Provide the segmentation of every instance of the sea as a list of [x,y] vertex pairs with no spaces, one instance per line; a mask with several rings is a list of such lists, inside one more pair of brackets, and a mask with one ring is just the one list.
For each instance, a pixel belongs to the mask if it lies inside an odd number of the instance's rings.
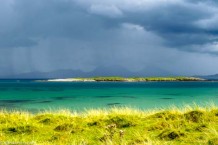
[[32,112],[36,112],[48,110],[54,111],[57,110],[68,109],[72,111],[83,111],[91,109],[109,109],[113,107],[129,107],[142,110],[163,109],[174,107],[182,108],[188,105],[201,106],[218,105],[218,82],[214,81],[202,82],[48,82],[45,80],[21,80],[17,79],[9,80],[0,80],[0,109],[7,110],[20,110]]

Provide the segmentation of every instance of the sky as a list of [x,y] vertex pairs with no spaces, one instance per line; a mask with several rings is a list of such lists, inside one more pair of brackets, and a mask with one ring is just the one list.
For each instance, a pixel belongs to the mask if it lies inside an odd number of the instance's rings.
[[68,69],[86,72],[91,72],[98,68],[102,69],[107,68],[115,69],[119,67],[129,71],[133,73],[149,71],[155,75],[157,73],[177,75],[205,75],[218,73],[218,0],[115,0],[0,0],[0,77],[32,72],[49,72]]

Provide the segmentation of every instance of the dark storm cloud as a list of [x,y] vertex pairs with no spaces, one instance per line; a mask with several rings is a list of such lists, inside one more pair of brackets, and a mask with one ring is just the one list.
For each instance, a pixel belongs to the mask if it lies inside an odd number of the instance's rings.
[[[175,46],[178,48],[183,45],[212,43],[210,41],[216,41],[216,38],[212,39],[211,36],[217,36],[216,28],[212,27],[204,23],[212,23],[213,19],[216,15],[217,7],[213,5],[213,1],[209,2],[200,1],[194,0],[196,1],[172,1],[160,0],[155,3],[147,0],[140,0],[137,6],[134,1],[122,0],[124,4],[114,1],[108,2],[110,1],[103,2],[94,0],[86,2],[87,1],[71,0],[49,0],[45,1],[41,0],[36,1],[30,0],[22,0],[18,1],[12,1],[10,2],[12,13],[3,17],[12,19],[6,23],[12,23],[1,33],[0,38],[1,38],[0,47],[17,47],[24,46],[28,47],[36,45],[38,41],[37,38],[56,37],[64,37],[76,39],[93,39],[93,35],[98,39],[107,34],[105,34],[106,29],[119,27],[119,24],[126,22],[136,24],[143,26],[146,30],[151,31],[164,38],[169,46]],[[4,24],[4,19],[2,21]]]
[[12,26],[3,30],[1,37],[3,42],[1,43],[2,47],[7,46],[16,47],[25,46],[36,45],[38,41],[33,39],[41,38],[54,37],[75,37],[73,36],[82,37],[79,35],[85,35],[80,31],[84,31],[96,26],[89,25],[89,28],[87,26],[90,22],[94,21],[82,11],[75,7],[73,3],[69,1],[59,1],[49,0],[45,1],[41,0],[36,1],[30,0],[23,0],[19,1],[15,1],[11,4],[14,14],[8,16],[12,18],[11,19]]
[[[136,1],[132,0],[63,0],[0,0],[0,65],[2,75],[9,73],[20,73],[34,71],[50,71],[60,69],[70,69],[87,71],[91,71],[98,67],[102,66],[106,67],[116,65],[124,67],[131,71],[139,71],[145,69],[157,68],[175,74],[215,73],[218,64],[210,64],[217,61],[218,47],[217,39],[218,35],[218,4],[216,1],[188,0],[140,0]],[[208,68],[201,71],[202,67]],[[193,68],[187,70],[186,67]]]

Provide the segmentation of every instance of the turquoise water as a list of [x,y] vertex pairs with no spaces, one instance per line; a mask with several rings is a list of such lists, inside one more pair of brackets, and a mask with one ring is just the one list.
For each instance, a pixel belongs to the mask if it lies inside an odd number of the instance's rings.
[[46,109],[65,109],[78,110],[104,108],[110,108],[115,106],[120,107],[127,106],[142,109],[165,108],[174,105],[180,107],[186,104],[193,104],[193,102],[199,105],[203,105],[212,102],[218,106],[218,82],[133,82],[129,83],[125,82],[65,82],[67,83],[59,82],[37,82],[34,80],[0,80],[0,108],[26,110],[34,112]]

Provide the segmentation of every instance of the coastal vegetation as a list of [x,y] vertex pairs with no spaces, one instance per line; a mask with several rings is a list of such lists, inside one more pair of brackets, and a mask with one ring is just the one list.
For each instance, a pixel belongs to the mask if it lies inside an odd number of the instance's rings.
[[176,77],[132,77],[126,78],[122,77],[118,77],[114,76],[116,77],[99,77],[83,78],[75,78],[59,79],[51,79],[47,81],[70,81],[68,82],[73,81],[71,82],[76,81],[80,81],[85,82],[83,81],[88,81],[105,82],[103,81],[112,82],[138,82],[155,81],[203,81],[205,80],[200,78],[194,77],[184,77],[180,76]]
[[112,108],[108,110],[89,110],[85,112],[78,113],[67,110],[62,110],[54,112],[50,111],[41,112],[36,114],[32,114],[28,112],[16,111],[8,111],[2,110],[0,113],[0,140],[1,144],[7,143],[16,144],[33,144],[52,145],[79,144],[83,145],[87,144],[94,145],[100,145],[104,144],[109,145],[138,145],[142,144],[149,145],[171,145],[175,144],[190,145],[188,144],[196,145],[203,144],[214,145],[218,145],[218,108],[213,106],[207,108],[193,107],[188,106],[181,109],[175,108],[176,107],[170,109],[151,111],[145,111],[127,108]]

